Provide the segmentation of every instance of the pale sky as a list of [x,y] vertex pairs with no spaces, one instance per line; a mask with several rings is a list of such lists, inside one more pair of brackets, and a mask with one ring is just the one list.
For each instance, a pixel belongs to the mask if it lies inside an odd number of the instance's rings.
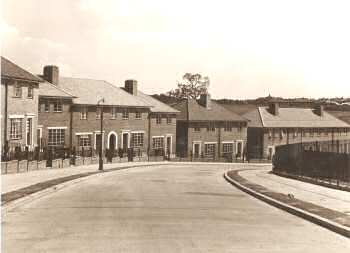
[[2,0],[1,22],[2,54],[19,65],[34,73],[41,73],[44,65],[52,64],[60,66],[60,75],[86,78],[103,79],[119,86],[123,85],[125,79],[133,78],[138,80],[140,89],[149,94],[165,92],[175,87],[185,72],[199,73],[210,78],[210,92],[214,98],[253,98],[267,95],[289,97],[350,97],[350,1],[273,0],[217,0],[213,1],[179,0],[52,0]]

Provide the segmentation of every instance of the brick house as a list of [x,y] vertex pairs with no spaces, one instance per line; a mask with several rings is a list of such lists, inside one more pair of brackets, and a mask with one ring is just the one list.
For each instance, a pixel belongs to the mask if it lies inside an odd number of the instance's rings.
[[11,151],[15,147],[21,147],[22,151],[26,146],[32,151],[37,144],[36,132],[38,119],[38,105],[39,83],[43,81],[43,80],[18,66],[4,57],[1,57],[1,137],[2,146],[3,145],[7,144]]
[[239,115],[229,111],[215,102],[210,100],[210,94],[203,94],[198,101],[193,99],[189,99],[176,104],[173,107],[181,112],[178,116],[177,121],[177,131],[176,137],[177,145],[176,150],[178,155],[183,156],[189,156],[194,158],[207,157],[211,158],[228,157],[232,157],[243,158],[246,143],[247,129],[247,120]]
[[43,78],[48,80],[51,82],[45,81],[40,84],[39,93],[39,105],[38,114],[39,116],[37,132],[38,138],[38,144],[42,147],[68,147],[70,139],[71,113],[71,107],[75,96],[57,85],[58,79],[53,78],[49,73],[53,68],[58,73],[57,67],[53,66],[46,66],[44,69],[44,74]]
[[[176,130],[176,110],[139,91],[138,92],[136,80],[126,80],[124,89],[102,80],[86,79],[82,78],[60,77],[57,66],[45,66],[43,78],[49,82],[60,90],[60,98],[49,97],[46,91],[39,110],[45,110],[45,104],[48,100],[53,101],[51,107],[55,108],[57,101],[60,101],[62,108],[60,113],[54,113],[49,117],[55,117],[55,120],[50,119],[50,129],[57,129],[55,140],[64,138],[64,142],[65,146],[73,148],[74,147],[78,150],[87,149],[91,149],[96,152],[101,144],[103,149],[117,150],[119,148],[125,151],[129,148],[133,148],[139,150],[144,154],[155,149],[168,148],[171,154],[175,144],[172,140]],[[159,119],[159,116],[169,118],[166,124],[154,124],[155,118]],[[100,135],[101,117],[103,117],[103,132],[102,136]],[[43,125],[48,125],[49,123],[44,123],[45,114],[43,111]],[[64,131],[65,133],[64,137],[61,136]],[[163,136],[163,140],[158,139]]]
[[248,124],[248,154],[250,158],[265,159],[271,159],[274,153],[276,146],[287,144],[318,141],[338,141],[341,151],[346,151],[350,148],[347,142],[350,138],[350,125],[326,112],[320,104],[316,109],[308,108],[280,108],[279,103],[275,102],[271,102],[268,107],[258,107],[242,116],[250,120]]
[[150,96],[143,93],[137,89],[137,80],[126,80],[124,89],[131,94],[138,97],[142,101],[151,106],[150,111],[148,115],[148,145],[149,155],[169,155],[174,158],[176,149],[176,116],[180,112],[169,106]]

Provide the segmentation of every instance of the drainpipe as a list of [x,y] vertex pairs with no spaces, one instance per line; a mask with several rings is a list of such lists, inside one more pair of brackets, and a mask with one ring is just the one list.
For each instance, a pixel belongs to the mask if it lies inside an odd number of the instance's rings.
[[8,128],[7,130],[8,124],[8,83],[6,79],[5,84],[5,94],[4,117],[4,137],[3,135],[4,144],[7,145],[7,136]]
[[148,116],[148,146],[147,150],[148,162],[150,159],[150,151],[151,135],[151,113],[149,113]]

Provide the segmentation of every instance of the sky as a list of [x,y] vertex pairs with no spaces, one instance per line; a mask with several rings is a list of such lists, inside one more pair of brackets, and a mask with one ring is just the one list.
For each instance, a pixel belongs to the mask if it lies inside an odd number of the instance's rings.
[[287,97],[350,97],[350,4],[348,0],[315,1],[311,0],[217,0],[213,1],[181,0],[172,1],[160,0],[1,0],[1,54],[32,73],[41,74],[44,65],[58,65],[61,75],[105,80],[122,87],[125,79],[138,79],[139,89],[149,94],[166,92],[175,88],[185,73],[199,73],[210,78],[210,92],[213,98],[229,98],[236,99],[261,97],[269,95]]

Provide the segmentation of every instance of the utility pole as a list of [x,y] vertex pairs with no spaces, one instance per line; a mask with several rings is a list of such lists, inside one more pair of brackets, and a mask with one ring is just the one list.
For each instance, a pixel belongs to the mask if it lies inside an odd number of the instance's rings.
[[103,107],[102,103],[104,103],[104,98],[103,98],[99,100],[97,105],[100,107],[100,133],[101,141],[99,149],[99,166],[98,170],[103,170],[103,137]]

